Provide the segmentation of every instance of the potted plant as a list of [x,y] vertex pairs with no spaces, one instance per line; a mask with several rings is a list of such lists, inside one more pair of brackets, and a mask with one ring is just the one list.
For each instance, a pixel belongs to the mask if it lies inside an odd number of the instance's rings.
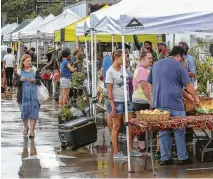
[[74,119],[74,118],[71,111],[69,107],[65,106],[64,105],[61,109],[61,111],[59,115],[59,119],[58,117],[59,121],[59,124],[62,124]]

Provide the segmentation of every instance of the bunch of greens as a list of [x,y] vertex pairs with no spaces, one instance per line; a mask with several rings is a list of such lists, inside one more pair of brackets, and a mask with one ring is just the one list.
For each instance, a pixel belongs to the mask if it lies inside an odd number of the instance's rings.
[[193,56],[194,57],[197,70],[196,79],[197,77],[198,85],[198,91],[201,95],[202,93],[206,95],[207,95],[207,81],[210,81],[208,82],[213,83],[213,67],[212,69],[213,63],[213,59],[212,57],[208,57],[203,61],[200,60],[199,48],[198,47],[194,47],[189,50],[189,54]]
[[82,111],[89,106],[89,99],[87,95],[85,94],[82,95],[77,98],[77,102],[76,102],[78,110]]
[[64,120],[68,120],[73,116],[71,111],[69,107],[65,106],[63,106],[61,110],[61,120],[66,121]]
[[203,108],[197,108],[196,111],[197,113],[202,114],[213,114],[213,109]]
[[83,86],[83,83],[85,79],[85,75],[83,73],[79,72],[75,72],[72,74],[71,81],[71,87],[74,88],[79,88]]

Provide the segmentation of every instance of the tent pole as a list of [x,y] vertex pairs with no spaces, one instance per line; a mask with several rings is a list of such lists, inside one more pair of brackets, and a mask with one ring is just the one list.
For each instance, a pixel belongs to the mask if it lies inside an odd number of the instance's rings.
[[21,44],[20,37],[20,32],[18,35],[18,52],[17,59],[18,63],[17,66],[19,67],[20,63],[20,59],[21,53],[20,55],[21,51],[20,53],[21,46],[20,48]]
[[78,46],[78,36],[76,36],[76,49],[80,48]]
[[175,34],[173,34],[173,48],[175,45]]
[[12,34],[11,32],[10,39],[10,47],[12,47]]
[[129,135],[130,137],[129,131],[128,114],[128,110],[127,99],[127,95],[130,95],[128,94],[127,93],[127,81],[126,70],[125,65],[126,67],[125,58],[125,39],[123,34],[122,36],[122,52],[123,68],[122,66],[123,70],[124,89],[125,105],[125,114],[126,126],[127,142],[127,148],[128,164],[128,170],[129,174],[131,172],[130,157],[130,152]]
[[36,43],[36,49],[37,63],[37,68],[38,70],[39,61],[38,63],[39,59],[39,38],[37,38]]
[[[95,73],[94,78],[94,85],[95,83],[94,94],[96,96],[94,96],[96,100],[97,92],[97,34],[98,33],[94,32],[94,75]],[[95,122],[96,120],[96,101],[95,104],[95,111],[94,109],[95,113]]]
[[112,35],[112,55],[114,51],[114,35]]
[[92,78],[92,102],[93,106],[92,104],[93,108],[93,118],[95,114],[95,110],[94,95],[95,97],[94,92],[94,85],[95,87],[94,82],[94,55],[93,50],[94,52],[93,46],[94,48],[93,43],[93,32],[91,28],[90,32],[91,40],[91,64]]
[[[85,49],[86,59],[87,71],[88,89],[89,97],[91,95],[90,84],[90,78],[89,65],[88,55],[88,51],[87,47],[88,49],[87,44],[87,38],[85,35]],[[91,103],[91,99],[90,102],[90,116],[92,114],[91,110],[92,108]]]

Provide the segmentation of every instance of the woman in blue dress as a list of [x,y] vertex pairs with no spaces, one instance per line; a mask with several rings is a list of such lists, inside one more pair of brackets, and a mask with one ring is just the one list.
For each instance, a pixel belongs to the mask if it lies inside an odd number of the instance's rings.
[[31,59],[30,55],[25,54],[21,59],[20,65],[20,69],[17,70],[17,73],[14,74],[14,85],[18,87],[17,96],[17,101],[20,107],[21,113],[21,117],[23,121],[24,125],[24,129],[23,134],[24,136],[28,136],[29,127],[28,126],[28,120],[30,120],[30,133],[29,137],[34,139],[34,131],[36,123],[37,118],[38,120],[39,110],[40,106],[37,97],[37,85],[41,84],[40,80],[40,76],[39,72],[35,67],[31,65]]

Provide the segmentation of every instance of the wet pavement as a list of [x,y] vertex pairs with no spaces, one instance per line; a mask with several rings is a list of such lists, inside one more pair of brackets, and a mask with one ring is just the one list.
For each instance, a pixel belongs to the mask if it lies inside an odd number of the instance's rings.
[[[58,123],[57,116],[57,105],[54,101],[50,101],[41,107],[40,117],[36,127],[35,139],[32,140],[22,137],[23,127],[18,106],[14,96],[8,95],[2,96],[1,105],[1,174],[2,178],[74,178],[78,177],[87,178],[152,178],[151,164],[149,159],[148,164],[148,170],[144,171],[144,157],[131,159],[131,163],[132,173],[128,173],[128,168],[127,161],[120,161],[114,162],[112,158],[109,133],[107,129],[101,125],[98,126],[98,141],[94,144],[74,152],[65,150],[61,151],[57,128]],[[156,162],[156,169],[157,173],[156,177],[167,178],[213,178],[213,162],[203,163],[194,160],[194,164],[185,166],[178,166],[176,165],[163,167],[159,165],[159,162]],[[126,142],[125,137],[120,137],[120,149],[126,154]]]

